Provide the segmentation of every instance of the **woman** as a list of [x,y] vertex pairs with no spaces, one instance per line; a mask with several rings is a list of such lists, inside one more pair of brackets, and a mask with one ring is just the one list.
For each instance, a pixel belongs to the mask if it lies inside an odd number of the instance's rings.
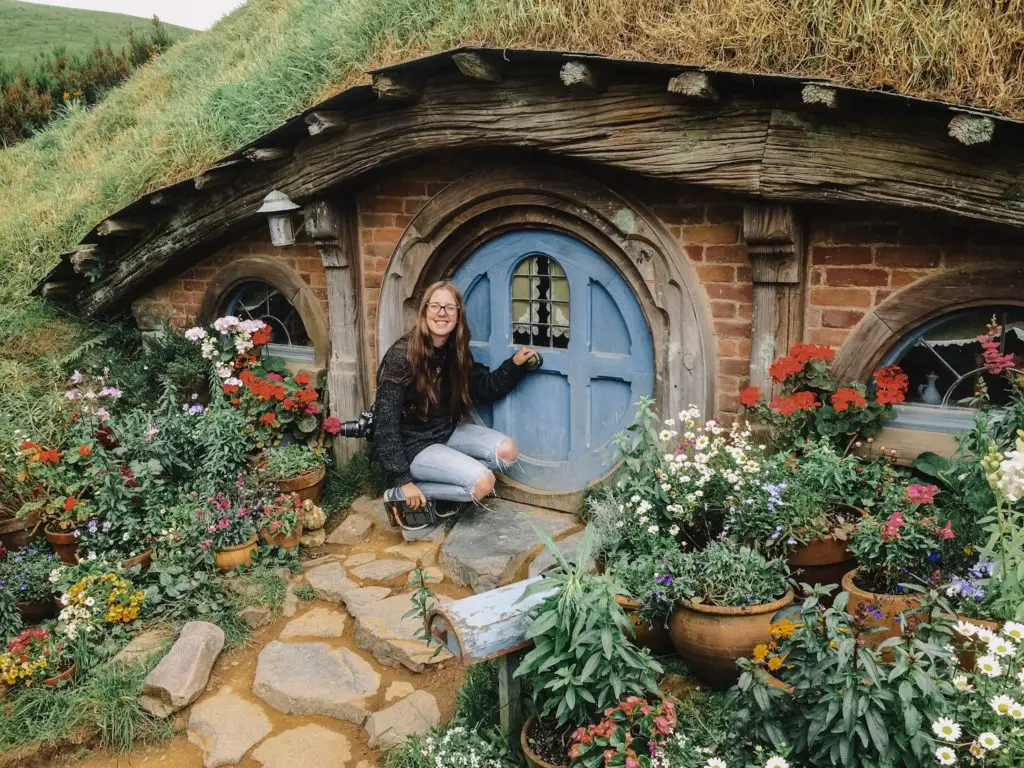
[[[377,392],[374,407],[374,447],[393,487],[385,496],[393,521],[408,528],[429,523],[428,499],[462,502],[478,501],[493,492],[496,471],[501,471],[519,457],[515,441],[502,433],[468,422],[472,404],[493,402],[507,395],[519,383],[529,368],[527,361],[540,356],[532,349],[523,347],[494,371],[475,365],[469,347],[470,335],[464,314],[462,294],[450,281],[433,283],[424,294],[415,326],[385,353],[377,374]],[[419,510],[428,514],[412,514],[409,510]]]

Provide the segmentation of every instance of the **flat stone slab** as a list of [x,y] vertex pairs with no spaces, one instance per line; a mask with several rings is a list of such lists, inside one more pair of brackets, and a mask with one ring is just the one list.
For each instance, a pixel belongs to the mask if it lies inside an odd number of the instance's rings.
[[223,765],[232,765],[238,763],[249,749],[272,731],[272,724],[259,705],[238,695],[229,687],[224,687],[214,695],[203,700],[192,708],[188,724],[188,740],[204,750],[204,768],[216,768]]
[[424,691],[416,691],[397,703],[370,716],[366,723],[366,730],[369,737],[368,746],[375,749],[389,749],[401,745],[410,734],[426,734],[440,722],[440,713],[434,696]]
[[327,536],[326,543],[339,545],[354,546],[366,540],[371,533],[376,523],[376,519],[368,514],[353,512]]
[[158,717],[165,717],[191,704],[205,690],[214,662],[223,648],[225,637],[223,630],[211,622],[191,621],[184,625],[178,638],[168,653],[148,675],[143,685],[142,695],[139,700],[140,706]]
[[165,646],[171,637],[171,632],[167,630],[156,629],[143,632],[132,639],[111,659],[111,664],[128,664],[147,659]]
[[409,572],[415,568],[415,563],[407,560],[387,559],[380,559],[364,564],[353,569],[352,573],[356,578],[366,581],[388,581]]
[[442,523],[437,525],[414,531],[404,529],[400,530],[404,540],[408,543],[426,541],[437,543],[444,541],[447,534],[447,529],[446,524]]
[[335,560],[307,571],[306,577],[315,594],[318,599],[330,602],[341,602],[346,593],[359,588],[359,584],[349,579],[346,569]]
[[253,753],[252,757],[265,768],[295,768],[299,765],[320,768],[344,768],[351,757],[349,741],[345,736],[315,724],[309,724],[286,731],[266,740]]
[[296,584],[292,582],[287,585],[286,595],[282,604],[282,615],[287,618],[293,617],[297,612],[299,603],[299,599],[295,592]]
[[280,640],[287,640],[299,637],[327,637],[331,638],[340,637],[344,634],[346,619],[344,613],[323,607],[316,607],[299,617],[292,620],[285,626],[280,635]]
[[253,693],[281,712],[289,714],[324,715],[361,725],[369,715],[367,699],[377,693],[380,683],[380,676],[369,663],[347,648],[334,649],[325,643],[287,643],[272,641],[259,653],[253,686]]
[[359,553],[348,556],[344,561],[344,565],[347,567],[354,567],[362,565],[372,561],[376,559],[376,556],[372,553]]
[[[423,622],[417,617],[402,618],[412,608],[411,593],[402,593],[379,601],[370,609],[360,612],[356,617],[355,639],[358,647],[368,651],[381,663],[393,667],[404,666],[414,672],[422,672],[426,666],[443,662],[452,656],[445,647],[435,655],[439,645],[429,644],[415,637]],[[441,604],[450,602],[450,598],[441,595],[438,599]]]
[[239,611],[239,617],[252,629],[258,629],[270,623],[273,619],[273,608],[269,605],[264,604],[262,605],[248,606]]
[[365,515],[375,520],[378,525],[385,528],[390,527],[383,499],[366,496],[359,496],[350,506],[351,513],[356,513]]
[[358,617],[365,613],[374,611],[377,604],[391,594],[391,589],[387,587],[377,586],[359,588],[346,592],[343,601],[346,608],[353,617]]
[[440,542],[428,540],[414,541],[388,547],[385,552],[413,562],[419,562],[426,566],[431,566],[437,563]]
[[490,509],[472,509],[463,513],[441,548],[440,563],[445,575],[457,584],[470,587],[477,593],[486,591],[514,579],[533,549],[542,544],[534,532],[533,526],[553,536],[566,532],[577,524],[573,516],[500,499],[490,502]]
[[[532,577],[538,575],[548,568],[556,564],[556,560],[553,554],[545,547],[530,563],[528,569],[528,576]],[[555,542],[559,550],[567,560],[573,561],[575,554],[576,548],[583,535],[584,531],[579,531]],[[596,571],[596,564],[592,558],[588,566],[588,571],[592,572]]]
[[387,689],[385,693],[385,701],[389,703],[396,700],[404,698],[415,691],[414,685],[404,681],[395,681]]

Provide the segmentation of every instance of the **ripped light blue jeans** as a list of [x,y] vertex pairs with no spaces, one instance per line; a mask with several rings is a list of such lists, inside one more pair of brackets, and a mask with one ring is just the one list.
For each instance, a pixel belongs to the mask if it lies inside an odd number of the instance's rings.
[[473,502],[473,488],[487,470],[498,472],[506,471],[507,465],[497,454],[499,445],[509,437],[497,431],[477,424],[462,424],[457,426],[447,443],[430,445],[417,454],[410,465],[410,474],[426,498],[457,502]]

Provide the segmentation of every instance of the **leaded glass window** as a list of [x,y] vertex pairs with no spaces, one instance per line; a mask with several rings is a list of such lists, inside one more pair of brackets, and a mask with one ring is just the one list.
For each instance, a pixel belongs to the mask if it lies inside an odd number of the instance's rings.
[[221,315],[232,315],[244,320],[255,319],[264,321],[271,328],[271,339],[267,350],[272,354],[291,359],[312,359],[314,355],[313,347],[301,317],[295,307],[281,291],[269,283],[258,280],[248,280],[239,285],[226,297]]
[[986,334],[988,325],[994,320],[1003,329],[997,338],[1000,354],[1014,356],[1013,369],[1019,369],[1024,363],[1024,307],[1004,306],[988,306],[950,313],[923,324],[900,340],[885,358],[884,363],[897,363],[907,373],[910,383],[907,399],[908,404],[939,406],[949,408],[970,406],[974,398],[984,389],[993,405],[1002,405],[1007,402],[1012,384],[1005,375],[989,373],[984,366],[983,349],[978,337]]
[[512,335],[514,344],[562,349],[567,348],[569,343],[569,287],[565,272],[559,264],[548,256],[536,255],[525,258],[517,267],[512,282]]

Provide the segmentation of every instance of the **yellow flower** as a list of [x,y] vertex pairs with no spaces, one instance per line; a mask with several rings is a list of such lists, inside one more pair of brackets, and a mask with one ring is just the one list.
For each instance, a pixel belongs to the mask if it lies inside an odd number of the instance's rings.
[[766,658],[768,653],[768,649],[767,645],[762,643],[763,644],[758,644],[754,647],[753,656],[754,660],[760,662]]
[[783,657],[773,657],[768,660],[768,669],[771,671],[775,671],[779,669],[782,665],[783,661]]

